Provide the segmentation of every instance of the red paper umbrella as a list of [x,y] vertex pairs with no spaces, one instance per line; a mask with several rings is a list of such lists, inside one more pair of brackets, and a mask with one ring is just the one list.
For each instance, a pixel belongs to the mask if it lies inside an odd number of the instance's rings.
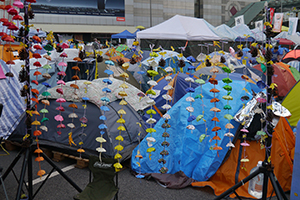
[[11,60],[6,62],[7,65],[10,65],[13,64],[11,65],[15,64],[14,61]]
[[14,39],[9,36],[6,36],[3,40],[4,35],[2,38],[3,41],[10,42],[14,42]]
[[7,27],[9,30],[14,30],[15,31],[19,29],[16,25],[12,24]]
[[32,3],[36,3],[36,0],[26,0],[27,2]]
[[18,20],[22,21],[23,19],[23,17],[19,15],[15,15],[12,19],[13,20]]
[[2,18],[1,17],[0,22],[8,22],[8,19],[6,18]]
[[69,45],[65,43],[64,42],[61,46],[63,49],[68,48],[69,48]]
[[8,35],[4,32],[0,32],[0,37]]
[[32,64],[37,67],[41,67],[42,66],[40,62],[36,61],[36,62]]
[[10,22],[6,21],[8,22],[3,22],[3,26],[7,26],[7,27],[11,25],[11,22]]
[[17,15],[18,13],[18,11],[14,8],[13,7],[7,10],[7,12],[11,15]]
[[39,45],[35,45],[32,47],[38,50],[42,50],[42,47]]
[[31,37],[38,42],[40,43],[41,41],[41,39],[37,36],[35,36]]
[[41,75],[41,72],[37,71],[36,72],[35,71],[33,75],[36,76]]
[[60,53],[60,57],[68,57],[66,53],[64,51],[61,55]]
[[34,80],[31,81],[31,82],[37,85],[38,85],[38,81]]
[[63,95],[63,89],[62,88],[58,88],[57,87],[56,92],[58,92],[58,93]]
[[40,58],[42,58],[40,54],[38,53],[34,53],[32,56],[37,59]]
[[5,10],[10,10],[8,9],[13,8],[13,6],[11,5],[6,5],[5,8]]

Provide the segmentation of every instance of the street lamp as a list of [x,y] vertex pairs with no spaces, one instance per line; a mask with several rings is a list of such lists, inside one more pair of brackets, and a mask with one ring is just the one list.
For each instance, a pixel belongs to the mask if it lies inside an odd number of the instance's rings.
[[152,27],[152,0],[150,0],[150,27]]

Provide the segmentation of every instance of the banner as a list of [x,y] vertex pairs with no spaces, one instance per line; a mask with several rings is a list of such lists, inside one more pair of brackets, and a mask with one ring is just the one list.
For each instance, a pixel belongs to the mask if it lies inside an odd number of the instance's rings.
[[261,31],[263,31],[263,20],[259,20],[261,21],[256,21],[255,24],[255,28],[257,28]]
[[273,32],[281,32],[281,30],[283,19],[283,13],[275,13],[274,17]]
[[240,15],[242,16],[235,17],[235,26],[242,24],[244,24],[244,15]]
[[273,21],[273,18],[275,10],[274,8],[269,8],[270,20],[271,25]]
[[288,35],[292,35],[296,34],[297,26],[298,22],[298,18],[294,17],[290,17],[289,20],[289,26]]
[[73,1],[65,0],[39,0],[31,6],[34,11],[34,13],[57,14],[80,15],[89,15],[104,16],[125,17],[125,0],[71,0]]

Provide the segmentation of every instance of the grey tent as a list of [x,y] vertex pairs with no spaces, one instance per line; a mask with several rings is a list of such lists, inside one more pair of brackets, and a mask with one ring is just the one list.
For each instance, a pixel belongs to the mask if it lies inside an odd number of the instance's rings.
[[[77,146],[69,145],[68,133],[72,130],[67,126],[61,130],[61,135],[57,134],[59,122],[58,122],[53,118],[60,113],[55,109],[60,106],[60,103],[56,102],[56,99],[49,99],[51,105],[46,107],[49,112],[45,115],[50,121],[43,122],[48,128],[48,132],[42,131],[42,135],[39,136],[40,145],[49,148],[53,148],[58,151],[72,155],[80,155],[77,151],[79,142],[83,142],[83,148],[85,152],[81,157],[87,157],[90,155],[98,155],[96,148],[100,146],[100,143],[95,140],[100,134],[99,125],[104,123],[107,127],[103,136],[106,140],[102,147],[106,149],[106,152],[102,154],[105,157],[113,157],[117,151],[114,148],[119,142],[115,139],[119,134],[118,126],[121,125],[115,122],[120,118],[118,112],[122,107],[127,114],[122,116],[125,121],[124,126],[126,130],[121,133],[124,139],[121,144],[124,148],[124,150],[120,152],[124,159],[129,158],[132,150],[138,143],[138,137],[143,138],[146,134],[145,125],[140,115],[128,104],[123,106],[119,105],[120,100],[116,99],[106,105],[110,110],[105,112],[107,120],[103,121],[98,118],[104,114],[97,104],[99,95],[93,92],[93,88],[97,88],[101,90],[98,83],[93,82],[89,85],[88,94],[84,93],[83,89],[79,83],[79,92],[77,93],[79,102],[74,102],[78,107],[75,112],[79,117],[74,119],[73,123],[76,127],[72,131],[72,136],[74,141]],[[8,139],[9,140],[21,142],[26,130],[25,119],[25,115],[15,130]],[[72,122],[72,119],[67,116],[73,112],[73,108],[68,106],[74,101],[68,101],[62,104],[62,105],[65,110],[61,114],[64,119],[63,124],[67,125],[67,124]],[[89,96],[90,100],[86,102],[87,110],[83,109],[84,102],[82,102],[82,97],[85,95]],[[85,115],[88,120],[86,124],[87,126],[83,128],[79,119]],[[36,105],[39,112],[45,106],[41,103]],[[43,118],[42,114],[36,119],[40,122]],[[55,91],[58,87],[55,87],[50,90],[51,93]],[[141,128],[137,125],[137,121],[142,124]],[[73,87],[68,89],[74,91]],[[67,82],[66,87],[70,84]],[[67,95],[65,99],[68,100]],[[140,136],[137,135],[141,132]]]

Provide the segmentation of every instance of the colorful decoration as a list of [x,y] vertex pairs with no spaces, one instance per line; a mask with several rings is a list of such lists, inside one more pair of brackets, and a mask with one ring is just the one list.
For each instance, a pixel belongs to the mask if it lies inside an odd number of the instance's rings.
[[118,121],[116,122],[120,124],[119,128],[118,126],[119,134],[115,139],[118,141],[118,145],[114,148],[117,150],[117,153],[114,158],[118,160],[118,162],[114,164],[115,170],[117,172],[124,167],[120,164],[120,159],[122,158],[121,154],[119,152],[123,150],[124,147],[121,144],[121,143],[124,139],[121,134],[123,133],[121,132],[126,130],[124,126],[125,122],[125,121],[122,116],[126,114],[126,112],[123,108],[124,105],[127,105],[127,103],[124,99],[127,95],[127,93],[125,91],[128,86],[125,81],[129,76],[126,72],[126,71],[129,67],[129,63],[124,63],[123,62],[122,67],[125,72],[119,75],[123,78],[123,84],[122,84],[118,87],[122,88],[122,91],[118,92],[118,95],[121,96],[122,99],[119,104],[120,105],[123,107],[119,110],[118,111],[119,116],[120,114],[120,119],[116,120]]
[[[164,139],[164,141],[160,144],[163,146],[163,150],[159,154],[163,157],[158,160],[159,163],[162,163],[163,166],[161,167],[159,171],[162,173],[167,173],[169,168],[165,167],[166,162],[165,157],[165,156],[169,155],[169,153],[166,149],[170,144],[167,140],[168,136],[169,138],[169,133],[167,133],[167,129],[171,127],[170,124],[168,124],[169,119],[171,119],[171,117],[168,113],[168,110],[171,109],[171,105],[168,102],[172,100],[172,98],[169,94],[170,91],[174,89],[173,88],[171,85],[167,84],[163,89],[168,91],[167,94],[163,95],[162,97],[166,100],[166,104],[165,104],[161,107],[166,111],[163,117],[165,119],[165,123],[163,125],[162,123],[162,128],[166,129],[162,135],[162,136]],[[170,83],[172,81],[172,77],[169,75],[165,77],[165,80]],[[173,69],[171,67],[167,67],[166,70],[168,73],[173,72]],[[149,120],[152,119],[151,117]]]
[[[153,153],[156,149],[153,147],[153,143],[157,141],[156,140],[153,136],[152,133],[156,132],[156,130],[152,127],[155,122],[156,124],[156,120],[153,118],[153,114],[156,114],[156,112],[153,108],[153,105],[155,105],[155,101],[152,99],[148,100],[146,103],[150,105],[150,109],[146,112],[150,117],[146,122],[146,123],[150,124],[150,128],[147,128],[145,132],[150,133],[150,136],[146,138],[148,145],[147,153],[149,153],[149,159],[151,160],[152,151]],[[157,85],[157,82],[153,80],[155,76],[158,75],[158,72],[154,70],[152,70],[153,65],[150,65],[150,69],[148,70],[147,71],[148,76],[151,77],[151,80],[147,82],[151,87],[150,88],[146,93],[150,98],[156,95],[156,93],[153,89],[152,90],[153,86]],[[152,56],[154,56],[153,54]],[[153,46],[152,47],[153,49]]]
[[217,153],[219,156],[218,151],[223,149],[221,148],[223,147],[218,146],[218,140],[222,140],[221,139],[218,135],[218,133],[217,131],[221,130],[221,127],[217,126],[217,122],[220,122],[218,118],[217,117],[216,113],[221,111],[220,109],[216,107],[216,103],[220,101],[217,97],[216,99],[216,93],[217,93],[221,92],[215,87],[218,83],[218,81],[219,80],[215,79],[216,75],[214,75],[220,71],[218,69],[214,67],[214,65],[213,64],[213,68],[209,71],[213,73],[213,75],[209,80],[210,83],[213,84],[214,88],[209,91],[213,93],[213,98],[210,102],[214,104],[214,107],[209,110],[214,112],[214,117],[210,120],[214,122],[214,126],[211,131],[214,132],[215,132],[215,136],[211,138],[211,140],[215,140],[216,142],[214,146],[212,149],[217,151]]
[[232,83],[232,81],[229,77],[229,75],[231,72],[231,70],[227,67],[222,67],[223,71],[227,73],[227,78],[222,79],[222,80],[226,85],[222,88],[225,89],[227,91],[227,95],[223,96],[223,100],[224,98],[227,102],[227,104],[222,108],[225,110],[227,110],[227,114],[225,114],[224,118],[228,120],[228,122],[225,126],[226,129],[228,129],[228,132],[223,136],[226,136],[230,138],[229,142],[226,145],[226,147],[233,148],[236,146],[232,143],[231,137],[232,138],[234,135],[229,131],[235,127],[229,122],[233,119],[233,116],[229,113],[231,109],[231,106],[229,105],[229,101],[234,99],[230,96],[232,89],[232,87],[228,84]]
[[[73,109],[73,115],[70,116],[76,116],[75,115],[75,109],[78,109],[78,107],[75,103],[74,100],[78,98],[77,93],[77,91],[79,88],[77,84],[77,81],[79,79],[78,75],[77,75],[80,70],[80,68],[78,66],[73,66],[72,69],[73,70],[75,71],[75,76],[76,76],[75,80],[75,84],[70,84],[70,88],[71,86],[74,90],[73,100],[72,104],[69,104],[69,107]],[[70,146],[75,145],[73,146],[77,146],[73,140],[72,136],[73,134],[73,129],[75,128],[75,124],[72,122],[74,122],[74,118],[73,117],[70,119],[72,119],[71,123],[68,123],[67,125],[71,130],[68,134],[69,144]],[[85,125],[82,126],[86,126],[87,125],[83,122],[87,122],[85,115],[84,118],[80,118],[81,122]],[[73,60],[77,61],[77,65],[78,65],[78,62],[82,60],[81,59],[77,57],[73,59]],[[86,100],[85,103],[84,109],[86,109]],[[81,153],[80,151],[80,155],[81,157]],[[77,78],[78,76],[78,79]]]
[[[192,103],[196,100],[191,96],[195,91],[195,89],[191,87],[191,83],[195,81],[194,80],[192,77],[194,75],[191,75],[184,80],[188,82],[189,82],[189,86],[190,87],[186,88],[186,92],[189,93],[189,97],[186,98],[186,102],[187,101],[191,104],[188,107],[192,110],[194,110],[193,106],[192,108]],[[195,128],[194,124],[193,126],[192,124],[192,120],[193,122],[196,118],[193,114],[192,116],[192,112],[189,112],[189,116],[187,120],[188,122],[188,126],[186,128],[192,131],[190,132],[193,133],[193,131]]]
[[[96,149],[99,153],[99,159],[101,163],[102,161],[102,153],[106,152],[106,149],[103,148],[103,143],[107,141],[103,138],[103,136],[105,132],[104,130],[108,128],[107,127],[105,124],[106,119],[105,112],[109,111],[109,107],[108,109],[107,104],[110,100],[107,96],[108,93],[111,93],[111,91],[108,87],[108,85],[112,84],[112,82],[109,78],[107,79],[103,79],[103,83],[107,86],[101,90],[105,93],[105,97],[102,97],[101,99],[103,103],[103,104],[100,108],[103,113],[104,114],[99,117],[99,119],[104,122],[97,127],[100,129],[100,137],[98,137],[97,136],[96,141],[100,143],[100,147],[99,147]],[[109,70],[105,70],[104,72],[109,76],[113,74],[113,71]],[[115,157],[116,159],[116,156]]]
[[142,127],[141,123],[137,122],[138,127],[139,126],[138,141],[139,141],[137,155],[136,154],[135,158],[139,158],[139,162],[137,162],[137,163],[139,167],[139,172],[136,176],[136,178],[144,178],[145,176],[141,174],[141,166],[140,161],[143,157],[140,153],[140,143],[141,137],[140,139],[141,133],[141,127]]
[[[201,142],[208,136],[207,133],[208,130],[207,125],[207,120],[206,122],[204,115],[205,117],[204,107],[205,107],[203,99],[203,90],[202,85],[206,83],[205,82],[203,79],[196,79],[195,82],[199,84],[200,84],[201,92],[200,94],[195,96],[195,99],[201,99],[201,103],[202,102],[200,106],[202,107],[202,111],[201,114],[196,117],[196,121],[198,122],[202,120],[204,121],[205,127],[205,133],[200,135],[199,140]],[[188,108],[187,110],[189,110]]]

